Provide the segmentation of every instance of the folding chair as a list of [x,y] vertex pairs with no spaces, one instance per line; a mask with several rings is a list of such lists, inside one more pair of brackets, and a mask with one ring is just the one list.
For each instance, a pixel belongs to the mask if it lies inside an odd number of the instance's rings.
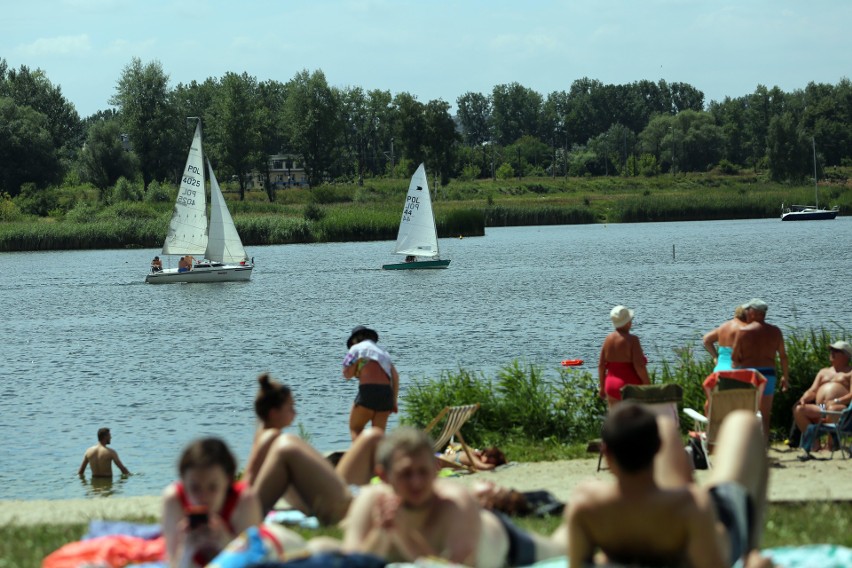
[[[656,385],[625,385],[621,390],[622,400],[630,400],[642,404],[653,414],[663,416],[670,416],[679,426],[679,417],[678,406],[683,397],[683,390],[681,386],[676,384],[660,384]],[[597,471],[602,470],[602,450],[600,450]]]
[[759,372],[753,369],[738,369],[715,372],[708,376],[702,384],[707,397],[706,416],[690,408],[685,408],[684,413],[694,420],[694,430],[698,433],[702,449],[707,457],[708,467],[712,467],[710,457],[710,450],[715,441],[720,427],[725,417],[734,410],[749,410],[760,416],[759,405],[766,383],[766,378]]
[[803,460],[812,459],[810,452],[814,442],[822,434],[829,434],[834,442],[831,452],[832,460],[834,452],[839,448],[844,458],[852,457],[852,448],[849,441],[852,437],[852,403],[842,411],[834,411],[822,410],[823,418],[836,417],[836,421],[831,423],[823,422],[809,425],[801,437],[801,446],[805,453],[798,459]]
[[428,435],[442,419],[446,418],[441,431],[434,441],[433,448],[435,452],[442,452],[445,447],[457,437],[471,465],[467,466],[463,464],[453,462],[453,465],[460,466],[471,471],[476,471],[472,454],[461,433],[460,429],[472,416],[480,407],[479,403],[469,405],[446,407],[423,429]]

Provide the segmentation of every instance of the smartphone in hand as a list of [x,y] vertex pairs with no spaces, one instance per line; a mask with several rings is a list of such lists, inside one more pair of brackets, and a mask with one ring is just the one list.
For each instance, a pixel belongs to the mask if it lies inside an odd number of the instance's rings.
[[207,507],[201,506],[192,506],[187,512],[190,528],[193,529],[207,525],[209,521],[209,515]]

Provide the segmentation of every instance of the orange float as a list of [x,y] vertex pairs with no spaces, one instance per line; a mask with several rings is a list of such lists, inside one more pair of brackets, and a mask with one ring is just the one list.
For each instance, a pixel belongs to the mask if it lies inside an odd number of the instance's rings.
[[581,359],[568,359],[561,361],[561,365],[566,367],[579,366],[583,364],[585,362]]

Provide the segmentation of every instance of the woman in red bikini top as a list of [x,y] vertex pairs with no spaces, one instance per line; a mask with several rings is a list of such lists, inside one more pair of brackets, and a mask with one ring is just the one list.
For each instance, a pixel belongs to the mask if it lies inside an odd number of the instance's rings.
[[606,401],[610,407],[622,400],[621,388],[627,384],[642,385],[651,383],[646,368],[647,361],[638,338],[630,333],[634,311],[620,305],[614,307],[609,315],[616,329],[606,337],[601,350],[598,368],[600,389],[599,396]]
[[[162,528],[166,541],[166,553],[170,566],[204,566],[218,554],[237,535],[252,526],[259,525],[262,520],[260,503],[252,491],[243,483],[234,481],[236,473],[236,461],[224,442],[215,438],[206,438],[191,443],[184,451],[179,462],[180,481],[171,484],[164,492]],[[196,523],[190,514],[201,509],[207,514]]]

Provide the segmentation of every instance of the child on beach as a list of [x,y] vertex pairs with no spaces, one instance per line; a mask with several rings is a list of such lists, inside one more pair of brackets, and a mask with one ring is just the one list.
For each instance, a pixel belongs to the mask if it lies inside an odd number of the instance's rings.
[[267,372],[258,377],[259,389],[255,399],[255,410],[260,423],[257,430],[243,479],[256,490],[264,514],[272,509],[282,495],[288,503],[308,515],[313,515],[326,524],[335,524],[343,518],[352,499],[350,487],[367,484],[373,476],[375,451],[384,432],[376,427],[365,431],[354,443],[335,467],[315,449],[297,436],[280,432],[284,428],[291,425],[296,415],[294,398],[290,388],[272,379]]
[[259,525],[262,520],[260,504],[253,492],[244,483],[235,481],[236,461],[224,442],[215,438],[206,438],[194,442],[187,446],[179,460],[179,480],[166,488],[163,495],[162,530],[166,540],[166,552],[170,567],[204,566],[218,554],[237,535],[252,526]]

